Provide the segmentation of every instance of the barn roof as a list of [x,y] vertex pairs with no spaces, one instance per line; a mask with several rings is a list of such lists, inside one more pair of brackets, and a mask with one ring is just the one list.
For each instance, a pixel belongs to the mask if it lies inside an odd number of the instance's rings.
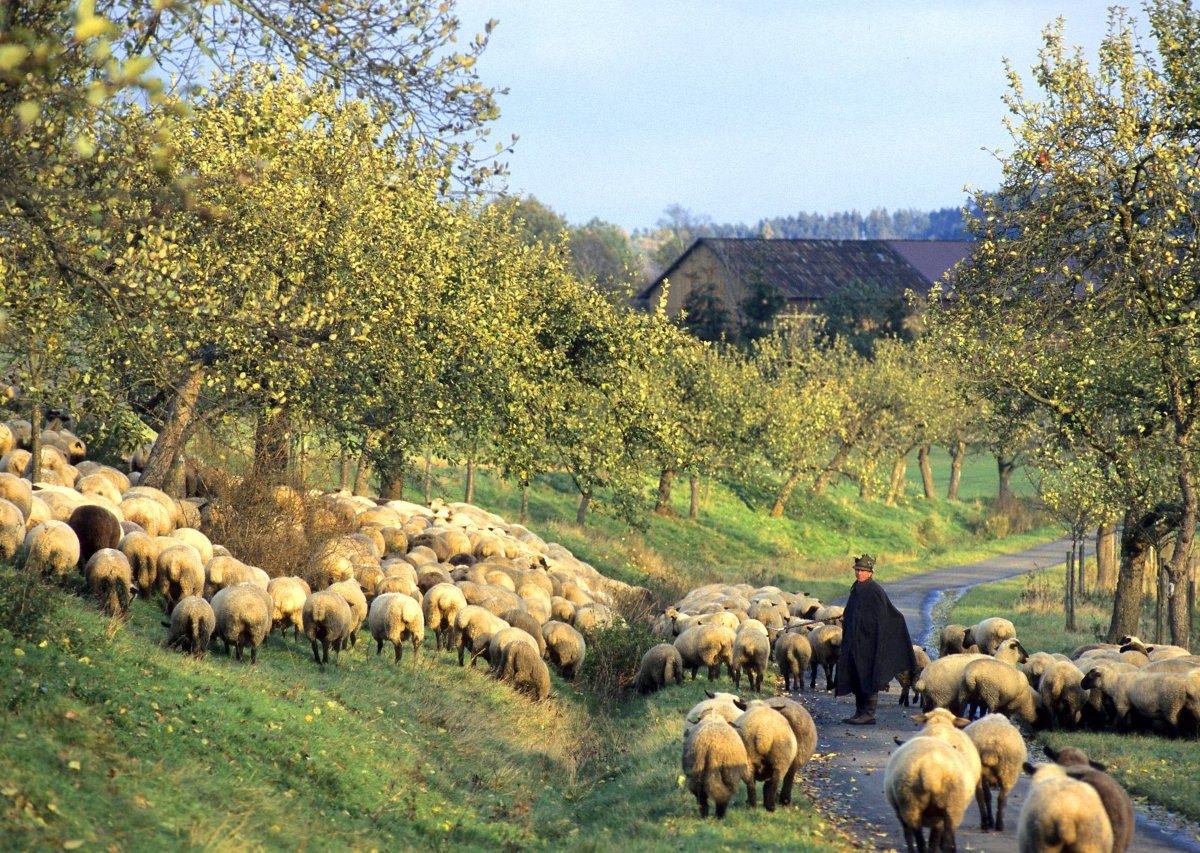
[[970,254],[972,243],[965,241],[769,239],[758,238],[700,238],[693,243],[667,270],[639,294],[643,299],[674,272],[687,257],[701,245],[708,247],[733,276],[747,283],[763,279],[773,284],[789,300],[820,300],[828,297],[852,281],[871,281],[903,291],[910,289],[923,293],[947,271]]

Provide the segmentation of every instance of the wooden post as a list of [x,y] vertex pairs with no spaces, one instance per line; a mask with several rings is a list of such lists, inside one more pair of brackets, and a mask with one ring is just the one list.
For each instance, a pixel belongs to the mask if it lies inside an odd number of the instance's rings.
[[1075,550],[1073,546],[1066,557],[1066,568],[1064,608],[1066,617],[1065,628],[1069,631],[1075,631],[1074,604],[1074,582],[1075,560]]

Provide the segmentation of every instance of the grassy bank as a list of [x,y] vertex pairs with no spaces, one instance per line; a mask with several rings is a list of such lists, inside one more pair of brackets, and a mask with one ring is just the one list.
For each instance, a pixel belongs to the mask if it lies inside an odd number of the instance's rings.
[[[1061,567],[974,588],[952,606],[949,621],[968,625],[999,613],[1012,620],[1027,650],[1069,653],[1078,645],[1103,639],[1109,624],[1112,603],[1109,595],[1090,596],[1076,603],[1076,632],[1065,631],[1062,598],[1063,572]],[[1162,738],[1157,736],[1108,733],[1041,733],[1038,741],[1057,747],[1072,745],[1085,749],[1091,757],[1108,765],[1116,778],[1133,794],[1161,804],[1194,821],[1200,821],[1200,778],[1195,769],[1200,763],[1200,741]],[[1153,637],[1152,608],[1144,606],[1141,637]],[[1193,637],[1200,628],[1200,621],[1192,626]]]

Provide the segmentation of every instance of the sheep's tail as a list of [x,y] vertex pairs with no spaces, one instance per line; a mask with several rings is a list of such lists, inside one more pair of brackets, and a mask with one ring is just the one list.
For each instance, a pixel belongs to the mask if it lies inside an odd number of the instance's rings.
[[201,652],[201,628],[199,619],[194,619],[191,625],[191,651],[193,655],[199,655]]

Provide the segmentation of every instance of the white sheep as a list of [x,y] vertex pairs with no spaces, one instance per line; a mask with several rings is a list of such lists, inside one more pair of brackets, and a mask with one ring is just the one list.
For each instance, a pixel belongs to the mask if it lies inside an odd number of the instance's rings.
[[172,611],[170,621],[162,624],[170,629],[166,642],[167,647],[183,647],[194,656],[199,657],[206,653],[212,633],[215,629],[215,615],[209,602],[200,596],[190,595],[180,600]]
[[761,693],[763,677],[769,664],[771,650],[770,641],[766,632],[752,627],[744,627],[736,633],[732,649],[731,666],[735,688],[740,688],[740,682],[743,672],[747,678],[749,688]]
[[[907,741],[892,753],[885,768],[884,783],[885,796],[900,822],[909,853],[929,851],[955,850],[955,832],[961,823],[974,791],[968,780],[960,753],[944,741],[934,737],[918,736]],[[929,828],[929,840],[925,842],[924,831]]]
[[0,497],[11,502],[21,511],[22,517],[28,520],[31,512],[33,498],[32,485],[28,480],[13,474],[5,472],[0,472]]
[[315,662],[319,664],[327,664],[329,660],[329,650],[331,646],[340,659],[340,653],[346,645],[354,619],[350,606],[342,596],[332,590],[322,590],[313,593],[306,599],[302,611],[302,620],[305,633],[310,642]]
[[[981,829],[1004,831],[1004,810],[1008,795],[1018,779],[1027,756],[1025,740],[1018,728],[1006,717],[1000,714],[987,714],[969,725],[963,730],[975,746],[981,762],[981,778],[975,793],[981,817]],[[994,787],[997,792],[994,812],[991,793]]]
[[[542,633],[545,644],[547,657],[556,668],[563,679],[573,681],[581,669],[586,658],[587,645],[584,636],[572,626],[555,620],[549,620],[542,627]],[[682,662],[680,659],[677,670],[678,681],[682,682]]]
[[913,644],[915,666],[910,670],[905,670],[897,674],[896,678],[901,688],[898,704],[906,707],[910,705],[911,693],[914,685],[931,661],[929,656],[925,649],[920,646]]
[[132,569],[126,556],[118,550],[110,548],[97,550],[87,561],[84,572],[89,592],[99,602],[102,612],[111,616],[124,615],[128,609],[131,597],[132,577]]
[[356,644],[356,633],[366,621],[368,613],[368,606],[364,592],[358,582],[352,578],[347,580],[331,584],[328,589],[342,596],[350,607],[353,619],[349,633],[349,640],[352,647]]
[[497,677],[536,701],[543,701],[549,696],[551,686],[549,670],[533,644],[518,639],[503,646],[495,670]]
[[764,705],[750,707],[732,723],[746,746],[750,774],[747,782],[748,806],[753,807],[756,803],[756,781],[763,781],[763,801],[766,811],[774,811],[778,794],[782,787],[790,791],[795,771],[794,764],[798,749],[796,737],[789,722],[778,711]]
[[1075,747],[1066,747],[1057,752],[1047,744],[1044,749],[1048,757],[1062,767],[1069,777],[1088,784],[1095,789],[1103,805],[1113,833],[1113,853],[1124,853],[1129,848],[1134,834],[1136,819],[1132,802],[1123,787],[1107,773],[1104,765],[1090,760],[1086,752]]
[[1098,793],[1089,785],[1069,777],[1060,765],[1048,764],[1035,768],[1026,762],[1025,770],[1032,773],[1032,782],[1020,814],[1017,833],[1019,849],[1024,853],[1037,851],[1070,850],[1076,853],[1110,853],[1113,845],[1112,828]]
[[424,621],[427,628],[435,633],[435,649],[449,648],[454,619],[458,612],[467,606],[467,602],[461,590],[452,583],[448,584],[443,583],[432,586],[425,595],[422,602]]
[[242,660],[244,647],[249,646],[251,653],[251,664],[257,664],[257,649],[270,631],[273,606],[270,596],[256,585],[249,583],[243,583],[219,589],[211,602],[216,621],[214,634],[223,641],[227,656],[231,647],[236,648],[236,659]]
[[24,542],[26,531],[24,515],[16,505],[8,500],[0,498],[0,559],[9,560],[14,559]]
[[964,706],[976,708],[987,712],[1019,717],[1032,727],[1037,720],[1037,708],[1032,690],[1025,675],[1013,665],[986,656],[969,662],[963,671],[959,697]]
[[1072,731],[1078,726],[1086,698],[1081,683],[1083,674],[1072,661],[1057,661],[1043,672],[1038,689],[1052,729],[1062,727]]
[[299,634],[303,627],[303,607],[311,591],[306,581],[298,577],[285,576],[272,579],[268,582],[267,591],[273,601],[272,618],[272,632],[277,629],[284,635],[289,626],[293,627],[294,639],[298,639]]
[[1200,668],[1184,673],[1141,673],[1128,684],[1126,693],[1129,703],[1129,716],[1135,727],[1146,730],[1159,730],[1168,735],[1194,735],[1200,716]]
[[808,638],[812,651],[810,662],[810,689],[815,689],[818,666],[823,669],[825,676],[825,690],[832,690],[834,685],[834,672],[839,658],[843,627],[836,625],[820,625],[809,633]]
[[377,655],[381,654],[384,641],[393,643],[396,663],[401,661],[404,641],[408,640],[412,644],[414,665],[424,636],[425,622],[421,607],[414,599],[401,593],[388,593],[377,597],[371,602],[368,618],[370,631],[377,644]]
[[774,652],[776,663],[783,678],[785,691],[803,690],[805,677],[812,655],[812,648],[807,637],[799,633],[788,631],[777,636]]
[[687,629],[676,638],[674,645],[681,655],[685,667],[691,674],[693,682],[701,665],[707,667],[709,681],[719,678],[721,664],[724,662],[732,675],[732,649],[736,633],[725,625],[698,625]]
[[79,541],[75,533],[66,522],[52,519],[40,523],[26,534],[23,545],[25,554],[25,567],[27,571],[60,577],[68,575],[78,564],[80,552]]
[[640,659],[638,671],[631,686],[641,694],[647,694],[662,689],[673,681],[677,684],[682,684],[684,675],[684,663],[679,651],[670,643],[659,643],[647,650]]
[[964,648],[976,644],[982,654],[994,655],[1002,641],[1017,637],[1015,627],[1011,621],[1002,617],[990,617],[966,629],[963,640]]
[[778,802],[783,806],[791,803],[792,786],[795,779],[814,753],[818,739],[816,727],[811,715],[800,703],[786,697],[772,697],[765,699],[754,700],[746,705],[747,709],[761,704],[780,713],[790,725],[797,742],[797,751],[793,761],[790,773],[786,775],[779,792]]
[[715,713],[700,719],[684,737],[682,751],[682,768],[689,790],[696,798],[702,819],[708,816],[710,799],[714,804],[716,818],[723,819],[739,783],[744,782],[752,789],[753,782],[750,776],[750,764],[744,742],[732,725]]
[[684,732],[685,736],[710,712],[715,713],[730,724],[739,717],[746,710],[737,704],[740,699],[736,694],[710,691],[705,690],[706,698],[693,706],[686,712],[684,722]]
[[160,547],[156,538],[150,536],[143,531],[134,531],[124,535],[117,547],[129,560],[133,574],[134,582],[142,598],[148,597],[157,587],[158,570],[157,565]]
[[465,653],[469,650],[472,655],[472,665],[474,666],[477,655],[487,648],[491,635],[508,626],[503,620],[478,605],[469,605],[458,612],[455,618],[453,642],[458,651],[459,666],[463,666]]
[[[922,706],[927,711],[937,707],[946,708],[958,714],[962,709],[960,694],[963,672],[969,663],[988,656],[977,653],[964,653],[941,657],[931,662],[913,686],[923,697]],[[1024,662],[1028,657],[1020,643],[1015,638],[1001,643],[996,652],[995,659],[1013,664]]]
[[[214,555],[205,564],[204,597],[211,601],[217,592],[227,587],[242,583],[252,582],[253,576],[249,566],[241,561],[231,556],[221,555]],[[201,553],[197,548],[197,554]],[[187,544],[185,540],[179,539]]]
[[173,609],[177,602],[187,595],[203,595],[205,583],[205,568],[196,549],[185,543],[181,542],[176,545],[164,548],[158,554],[156,568],[156,586],[163,598],[168,612]]

